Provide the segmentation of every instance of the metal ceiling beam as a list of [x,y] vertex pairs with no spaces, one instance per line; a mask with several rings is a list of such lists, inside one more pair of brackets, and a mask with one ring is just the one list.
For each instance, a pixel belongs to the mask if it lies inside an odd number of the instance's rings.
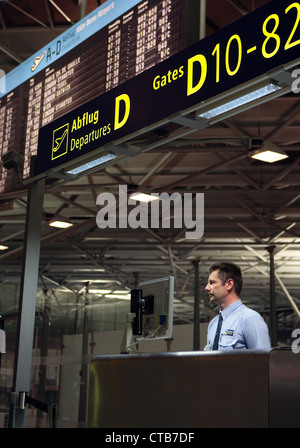
[[[130,279],[134,280],[134,278],[132,274],[125,271],[123,271],[118,268],[112,267],[110,266],[106,263],[102,261],[97,260],[93,258],[91,254],[85,250],[81,248],[76,244],[72,244],[72,247],[78,251],[83,254],[89,259],[93,262],[92,263],[99,267],[101,267],[105,269],[105,273],[109,275],[114,279],[115,279],[116,275],[118,276],[120,275]],[[126,281],[124,286],[128,286]]]
[[54,197],[58,199],[60,201],[64,203],[66,203],[73,206],[73,207],[83,211],[84,212],[90,215],[94,216],[96,215],[96,211],[84,206],[76,201],[74,201],[68,198],[62,196],[56,193],[51,192],[50,194]]
[[72,26],[74,23],[66,13],[53,1],[55,0],[49,0],[49,1],[59,12]]
[[54,22],[52,13],[49,6],[48,0],[44,0],[44,4],[47,12],[49,22],[51,30],[54,30]]
[[17,10],[31,19],[45,28],[49,28],[48,25],[47,25],[35,17],[25,11],[21,8],[19,7],[15,4],[8,0],[2,0],[6,3]]
[[[222,123],[226,124],[227,127],[234,131],[235,134],[239,137],[244,137],[245,135],[245,131],[244,133],[240,126],[239,127],[232,123],[232,120],[228,119],[227,119]],[[251,138],[250,136],[249,134],[249,138]]]
[[268,189],[275,183],[282,180],[283,179],[294,170],[294,168],[298,167],[300,163],[300,157],[297,159],[282,172],[278,173],[271,181],[262,188],[263,190],[267,190]]
[[0,51],[1,51],[7,55],[11,58],[18,63],[22,63],[25,59],[17,54],[9,48],[4,45],[5,44],[0,44]]
[[[288,198],[292,195],[300,193],[300,177],[299,180],[299,186],[290,181],[290,186],[283,189],[276,188],[267,190],[271,195],[274,191],[278,197],[286,196]],[[81,193],[91,189],[91,184],[73,184],[75,185],[62,186],[58,185],[55,189],[51,190],[56,193],[63,192],[69,193],[76,192]],[[214,184],[209,189],[205,189],[207,194],[216,194],[219,190],[220,187],[227,187],[226,191],[230,193],[236,192],[234,185],[222,185],[222,179],[219,174],[218,178],[220,178],[219,187]],[[117,193],[119,185],[127,182],[123,182],[119,183],[109,184],[93,183],[93,187],[102,191],[104,190]],[[167,179],[172,176],[183,177],[187,175],[187,172],[177,171],[173,173],[169,171],[167,172],[164,171],[158,174],[164,177]],[[239,192],[248,192],[255,196],[261,197],[261,190],[256,189],[255,190],[249,190],[249,186],[243,186],[239,185]],[[188,191],[194,193],[199,192],[199,187],[190,185]],[[185,192],[187,188],[178,186],[177,192]],[[141,176],[141,172],[137,173],[133,173],[132,176]],[[284,209],[285,205],[278,206],[278,210]],[[168,190],[168,183],[161,188]],[[152,181],[153,185],[149,188],[157,188]],[[47,188],[46,193],[51,193]],[[9,199],[14,199],[11,195]],[[229,174],[224,175],[228,178]],[[0,195],[0,201],[2,198]]]
[[289,301],[294,311],[298,317],[299,319],[300,317],[300,311],[296,304],[294,300],[285,286],[279,275],[276,273],[275,272],[275,276],[277,280],[285,294]]
[[197,180],[202,176],[206,175],[214,171],[216,171],[220,168],[222,168],[225,166],[230,165],[234,163],[247,157],[249,156],[246,154],[240,154],[229,159],[208,167],[198,172],[188,176],[185,176],[184,178],[172,183],[165,186],[163,187],[169,189],[176,187],[183,183],[189,182]]
[[239,222],[237,222],[232,218],[233,221],[249,235],[255,238],[255,240],[259,241],[261,244],[265,244],[265,241],[258,235],[250,229],[245,225]]
[[[261,191],[261,187],[257,185],[257,183],[253,181],[250,177],[243,173],[241,170],[234,166],[232,166],[232,171],[238,175],[243,180],[248,184],[252,186],[257,190]],[[218,155],[223,161],[226,159],[219,154]]]
[[226,0],[235,8],[243,15],[247,15],[250,11],[238,0]]
[[179,263],[180,263],[181,260],[176,256],[172,253],[171,247],[168,243],[166,250],[163,246],[157,245],[157,248],[161,250],[161,251],[169,256],[171,262],[172,259],[171,265],[172,269],[174,272],[174,278],[175,276],[175,268],[183,273],[183,274],[188,275],[188,271],[187,271],[181,267]]
[[285,229],[278,225],[275,221],[271,220],[266,220],[266,218],[259,213],[257,213],[254,209],[249,207],[240,200],[233,195],[226,192],[226,195],[230,197],[231,199],[237,203],[243,208],[249,212],[252,216],[257,218],[260,221],[264,223],[269,227],[273,227],[279,229],[280,231],[284,231],[291,235],[295,237],[300,238],[300,233],[299,236],[296,232],[292,232],[288,229]]
[[263,256],[253,248],[250,245],[244,244],[244,246],[247,250],[251,252],[258,258],[264,262],[267,263],[267,261],[266,257]]
[[279,120],[281,124],[279,126],[275,127],[273,131],[269,133],[266,138],[268,140],[274,141],[278,136],[294,122],[295,122],[300,112],[300,106],[296,103],[293,107],[289,114],[288,118],[284,118],[286,117],[286,113],[281,116]]
[[290,224],[284,229],[269,239],[268,240],[268,244],[274,243],[275,241],[287,232],[296,225],[296,222],[294,222]]
[[[41,238],[41,246],[43,246],[60,239],[74,232],[87,226],[92,222],[94,223],[94,217],[93,219],[89,219],[83,222],[81,222],[67,229],[60,230],[45,236]],[[23,254],[24,247],[23,245],[19,247],[10,251],[5,254],[0,256],[0,264],[6,263],[8,261],[19,257]]]
[[169,152],[160,159],[148,173],[147,173],[139,180],[138,185],[141,186],[151,177],[156,173],[158,169],[162,167],[173,155],[173,153],[171,152]]
[[273,218],[280,213],[283,212],[289,207],[300,199],[300,194],[298,194],[295,196],[286,203],[279,207],[271,213],[268,217],[273,217]]

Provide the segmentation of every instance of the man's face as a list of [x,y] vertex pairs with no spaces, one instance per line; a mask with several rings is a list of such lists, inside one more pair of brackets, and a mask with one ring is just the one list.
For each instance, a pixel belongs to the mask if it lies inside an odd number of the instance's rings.
[[218,276],[218,270],[212,272],[209,276],[207,285],[205,289],[207,292],[208,290],[209,297],[211,302],[215,302],[217,304],[221,304],[227,296],[228,294],[228,286],[227,281],[224,286],[222,281]]

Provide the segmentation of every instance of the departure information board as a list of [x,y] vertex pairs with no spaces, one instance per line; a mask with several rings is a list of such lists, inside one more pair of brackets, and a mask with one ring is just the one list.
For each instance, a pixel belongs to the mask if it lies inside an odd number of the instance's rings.
[[[257,9],[224,28],[200,40],[123,83],[91,100],[41,128],[39,132],[39,143],[33,178],[52,176],[56,172],[72,174],[87,172],[96,164],[104,166],[119,155],[134,156],[140,150],[129,144],[136,136],[169,122],[178,123],[191,129],[202,129],[225,118],[227,113],[234,115],[244,107],[252,108],[256,104],[268,101],[291,92],[295,86],[293,79],[298,76],[298,70],[293,71],[300,63],[299,49],[300,45],[300,3],[296,3],[292,0],[273,0],[262,7]],[[151,149],[151,144],[142,151]]]
[[[134,0],[126,2],[127,8],[134,4],[130,9],[115,17],[104,26],[101,20],[105,15],[107,21],[110,14],[119,11],[118,4],[124,6],[124,0],[106,1],[104,4],[68,30],[30,59],[20,65],[31,72],[29,76],[20,72],[22,76],[15,76],[20,85],[7,85],[7,93],[0,96],[0,157],[13,150],[23,158],[22,175],[23,179],[29,178],[31,156],[37,153],[39,128],[49,123],[81,105],[111,89],[160,62],[184,48],[186,44],[186,3],[192,0],[148,0],[138,2]],[[0,193],[16,190],[19,181],[13,169],[6,170],[1,163],[0,174]],[[88,37],[80,38],[89,28],[94,31]]]

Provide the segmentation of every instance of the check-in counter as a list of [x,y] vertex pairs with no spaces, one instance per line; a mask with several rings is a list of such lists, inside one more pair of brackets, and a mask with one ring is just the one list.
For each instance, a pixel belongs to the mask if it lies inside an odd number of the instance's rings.
[[289,350],[275,350],[268,352],[260,351],[208,352],[172,352],[152,354],[95,356],[91,363],[90,372],[88,416],[87,427],[118,428],[161,428],[258,427],[300,427],[300,354],[295,354]]

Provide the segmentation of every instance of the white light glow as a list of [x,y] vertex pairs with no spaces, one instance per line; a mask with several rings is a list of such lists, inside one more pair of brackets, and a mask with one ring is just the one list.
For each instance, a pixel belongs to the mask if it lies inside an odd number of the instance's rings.
[[159,199],[157,196],[152,196],[148,194],[137,192],[130,195],[130,199],[133,199],[137,201],[144,202],[148,203],[149,202]]
[[71,227],[73,224],[69,222],[57,220],[56,220],[49,223],[49,226],[57,228],[59,228],[63,229]]
[[265,150],[256,154],[251,155],[252,158],[258,160],[270,163],[273,163],[287,158],[289,156],[288,155],[283,153],[271,151],[272,150]]
[[[90,279],[80,279],[80,282],[85,283],[89,282],[93,284],[96,283],[107,283],[107,284],[111,283],[115,283],[119,284],[121,283],[115,280],[107,279],[100,279],[96,280],[92,278],[88,278]],[[98,272],[104,272],[104,269],[98,269],[94,270],[93,268],[93,272],[97,271]],[[80,271],[87,271],[87,269],[80,269]],[[70,280],[68,281],[73,282],[75,280]],[[65,280],[67,281],[69,280]]]
[[109,154],[102,156],[99,158],[87,163],[75,168],[68,171],[67,170],[67,174],[70,174],[75,175],[88,170],[97,166],[105,163],[117,157],[117,155],[113,154]]
[[108,294],[107,293],[106,298],[110,298],[114,299],[113,298],[117,299],[130,300],[131,297],[130,294]]
[[271,84],[267,86],[259,89],[248,94],[242,96],[234,100],[228,102],[220,106],[210,110],[204,113],[199,115],[199,117],[210,119],[246,104],[247,104],[281,89],[278,85]]
[[129,294],[129,291],[127,290],[114,290],[113,293],[116,294]]
[[107,290],[103,289],[90,289],[89,292],[91,294],[108,294],[112,292],[112,290],[111,289]]

